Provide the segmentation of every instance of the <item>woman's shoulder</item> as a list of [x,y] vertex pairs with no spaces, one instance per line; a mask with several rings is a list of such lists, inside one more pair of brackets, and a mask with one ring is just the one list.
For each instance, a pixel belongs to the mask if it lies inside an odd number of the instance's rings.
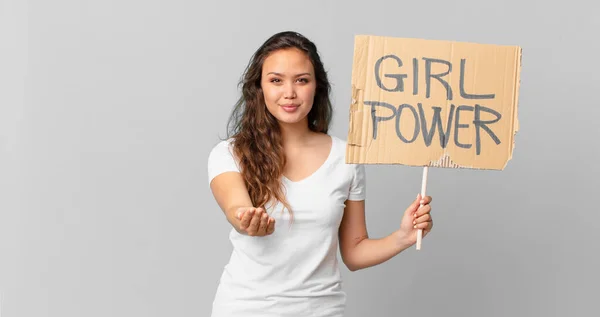
[[240,170],[238,161],[233,154],[232,140],[230,139],[219,141],[213,146],[209,154],[208,159],[208,179],[209,183],[218,175],[222,173],[230,171],[239,172]]
[[359,165],[346,163],[347,145],[347,140],[338,136],[330,135],[332,139],[332,150],[341,166],[351,170],[356,169]]
[[209,154],[209,157],[233,156],[233,144],[234,140],[233,138],[230,138],[226,139],[222,139],[216,142],[212,147]]
[[363,164],[346,163],[347,144],[349,143],[345,139],[331,135],[333,144],[335,147],[336,158],[334,159],[336,167],[334,168],[344,176],[343,179],[351,183],[349,197],[354,200],[361,200],[365,198],[365,168]]
[[332,140],[332,146],[335,151],[341,154],[345,155],[346,150],[347,146],[347,140],[340,137],[334,135],[330,135],[330,136]]

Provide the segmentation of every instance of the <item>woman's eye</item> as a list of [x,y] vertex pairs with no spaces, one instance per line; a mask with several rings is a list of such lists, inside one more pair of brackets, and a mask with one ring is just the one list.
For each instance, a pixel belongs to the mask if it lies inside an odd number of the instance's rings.
[[309,80],[305,78],[302,78],[298,79],[298,80],[303,83],[307,83],[308,81]]
[[271,81],[271,82],[276,83],[278,83],[280,80],[276,78],[272,78]]

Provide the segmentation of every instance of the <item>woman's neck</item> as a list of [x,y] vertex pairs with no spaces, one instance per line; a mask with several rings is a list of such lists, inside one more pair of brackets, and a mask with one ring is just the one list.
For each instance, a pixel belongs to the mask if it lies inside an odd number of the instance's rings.
[[299,123],[293,124],[280,124],[280,129],[282,136],[282,140],[284,147],[290,145],[300,145],[305,144],[314,136],[314,132],[309,129],[307,123]]

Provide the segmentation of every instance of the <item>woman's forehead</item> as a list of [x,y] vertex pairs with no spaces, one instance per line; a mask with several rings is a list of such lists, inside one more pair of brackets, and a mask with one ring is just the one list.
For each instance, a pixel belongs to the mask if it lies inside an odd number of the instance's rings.
[[282,75],[295,75],[303,73],[313,73],[313,67],[311,62],[306,53],[303,52],[297,49],[283,49],[271,53],[265,60],[263,66],[263,72],[266,74],[273,72]]

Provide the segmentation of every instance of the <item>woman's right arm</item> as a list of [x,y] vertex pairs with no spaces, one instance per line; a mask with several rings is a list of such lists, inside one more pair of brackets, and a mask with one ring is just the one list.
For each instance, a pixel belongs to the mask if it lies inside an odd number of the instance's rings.
[[216,201],[224,213],[228,221],[239,233],[254,236],[264,236],[273,232],[275,223],[274,219],[268,216],[266,212],[261,208],[254,208],[237,162],[233,155],[230,142],[222,141],[215,146],[211,151],[208,158],[208,170],[209,184]]
[[270,234],[274,231],[275,220],[271,217],[261,208],[256,208],[252,207],[252,203],[242,177],[240,173],[231,171],[223,173],[214,177],[210,184],[211,189],[216,201],[224,213],[228,221],[238,232],[252,236],[262,236]]

